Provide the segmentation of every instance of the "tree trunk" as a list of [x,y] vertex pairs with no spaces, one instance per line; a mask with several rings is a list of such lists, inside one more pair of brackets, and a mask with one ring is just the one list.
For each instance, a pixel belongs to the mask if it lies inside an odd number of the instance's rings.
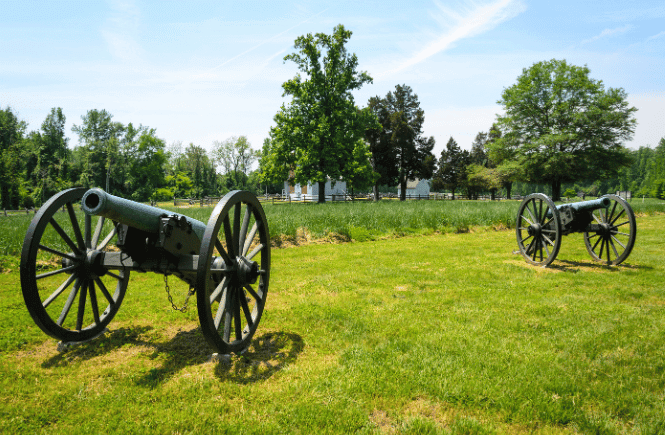
[[561,199],[561,182],[557,180],[552,182],[552,200],[555,201],[560,201]]
[[374,200],[375,201],[379,201],[380,199],[379,188],[378,184],[376,184],[373,186]]
[[452,200],[455,200],[455,188],[453,188],[451,189],[452,195]]
[[318,194],[318,203],[325,203],[325,188],[326,182],[323,182],[319,181],[318,184],[319,191]]
[[403,177],[400,182],[400,189],[401,187],[400,196],[400,201],[405,201],[406,197],[406,186],[407,182],[406,177]]
[[507,198],[505,199],[511,199],[511,196],[512,182],[510,182],[505,184],[506,194]]
[[490,198],[493,202],[495,199],[496,189],[492,189],[490,190],[491,196]]

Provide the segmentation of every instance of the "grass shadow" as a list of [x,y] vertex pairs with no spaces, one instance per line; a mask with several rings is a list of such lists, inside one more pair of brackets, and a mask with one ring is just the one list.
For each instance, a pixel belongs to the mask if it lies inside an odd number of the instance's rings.
[[212,352],[201,331],[199,326],[190,330],[180,330],[168,341],[160,342],[145,336],[155,328],[149,325],[129,328],[121,328],[106,333],[93,340],[68,348],[43,362],[41,366],[46,369],[67,366],[106,355],[126,346],[147,348],[148,352],[142,351],[143,355],[149,359],[162,361],[161,366],[148,370],[134,382],[138,385],[149,388],[154,388],[173,377],[185,367],[207,363],[211,360],[215,363],[214,374],[219,380],[241,383],[251,383],[267,379],[297,359],[304,347],[303,339],[299,334],[276,331],[268,332],[254,337],[247,351],[240,355],[226,355],[212,360]]
[[75,363],[88,360],[109,353],[126,345],[143,346],[151,346],[151,343],[145,340],[143,336],[154,328],[150,326],[142,326],[130,328],[121,328],[105,333],[98,337],[90,341],[82,343],[66,349],[45,361],[40,365],[44,368],[62,367]]
[[652,270],[653,268],[649,266],[631,264],[627,263],[623,263],[619,265],[609,265],[593,261],[579,261],[563,260],[557,259],[554,263],[550,264],[548,268],[565,272],[569,272],[576,273],[582,270],[594,270],[592,269],[611,272],[619,272],[623,269],[634,270]]
[[251,383],[265,380],[295,361],[304,348],[304,342],[301,336],[295,333],[277,332],[268,332],[253,339],[251,344],[247,351],[241,355],[233,355],[217,364],[214,370],[215,376],[224,381],[227,380],[243,384]]

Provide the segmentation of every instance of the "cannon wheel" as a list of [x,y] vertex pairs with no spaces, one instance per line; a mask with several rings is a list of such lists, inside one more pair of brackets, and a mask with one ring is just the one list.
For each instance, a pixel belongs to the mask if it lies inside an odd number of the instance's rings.
[[543,194],[535,193],[526,197],[521,204],[517,215],[516,232],[517,241],[521,254],[528,263],[545,267],[555,259],[559,251],[562,236],[559,212],[550,198]]
[[209,345],[222,354],[240,353],[247,349],[261,319],[268,291],[270,268],[270,241],[268,225],[262,206],[252,193],[245,191],[231,191],[215,207],[209,220],[203,237],[197,270],[196,287],[198,312],[202,331]]
[[584,238],[586,248],[593,260],[611,265],[617,265],[621,263],[630,255],[636,239],[636,228],[635,217],[631,207],[624,199],[616,195],[604,195],[611,200],[610,206],[606,209],[593,210],[594,223],[601,226],[601,231],[590,233],[585,231]]
[[[66,342],[77,342],[89,340],[100,334],[117,313],[125,294],[129,277],[129,271],[111,272],[99,266],[100,260],[99,252],[104,251],[116,234],[114,225],[103,218],[94,218],[75,213],[74,204],[79,203],[87,188],[74,188],[60,192],[49,199],[37,212],[28,229],[23,244],[20,267],[20,274],[23,297],[29,312],[36,324],[48,335]],[[115,286],[113,295],[108,291]]]

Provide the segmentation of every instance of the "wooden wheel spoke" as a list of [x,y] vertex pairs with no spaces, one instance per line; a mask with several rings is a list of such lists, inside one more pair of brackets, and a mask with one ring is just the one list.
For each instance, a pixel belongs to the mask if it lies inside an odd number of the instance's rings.
[[[236,257],[233,235],[228,214],[224,218],[223,222],[225,237],[226,247],[228,251],[228,255],[231,259]],[[230,260],[227,264],[233,264]],[[225,261],[226,263],[226,258]]]
[[240,314],[240,305],[241,291],[236,290],[235,295],[233,299],[233,310],[234,324],[235,336],[236,340],[242,340],[242,326]]
[[[544,247],[547,254],[547,258],[548,257],[550,256],[550,252],[548,248],[548,245],[546,244],[544,244]],[[542,257],[541,260],[542,262]],[[553,243],[552,244],[553,246]]]
[[77,219],[71,202],[67,202],[66,205],[76,240],[81,251],[85,251],[86,247],[81,231],[80,226]]
[[263,244],[259,244],[259,245],[255,247],[255,248],[247,257],[248,260],[250,260],[255,256],[262,250],[264,246]]
[[543,209],[543,200],[539,201],[538,219],[539,223],[540,222],[544,220]]
[[244,249],[247,233],[252,212],[251,204],[247,204],[241,227],[240,234],[239,245],[240,255],[244,255],[245,251]]
[[240,254],[240,224],[241,226],[240,217],[241,213],[242,203],[239,202],[235,204],[234,209],[233,234],[233,246],[234,252],[236,256]]
[[[618,202],[614,202],[611,213],[608,214],[606,210],[606,214],[607,220],[605,221],[609,223],[613,222],[612,219],[616,210],[617,205],[619,204]],[[623,208],[622,211],[623,213]]]
[[73,271],[78,267],[77,265],[73,265],[68,267],[59,269],[54,271],[48,272],[38,275],[35,276],[36,281],[37,280],[41,279],[60,274],[66,272]]
[[626,221],[620,224],[616,225],[615,226],[614,224],[613,229],[617,229],[617,228],[626,224],[629,224],[630,222],[631,221]]
[[[527,203],[525,208],[531,217],[532,221],[529,221],[530,225],[533,225],[533,222],[539,222],[535,217],[530,208],[529,207],[529,203]],[[531,200],[530,203],[532,202],[534,205],[535,208],[535,200]],[[528,219],[527,220],[528,222]]]
[[53,217],[48,221],[51,225],[65,242],[77,255],[81,254],[83,252],[79,248],[71,239]]
[[108,291],[106,287],[99,277],[96,277],[95,280],[100,290],[111,306],[115,305],[115,301]]
[[88,280],[84,280],[82,284],[80,293],[79,294],[79,303],[77,317],[76,326],[75,330],[81,330],[83,325],[83,318],[85,313],[85,309],[86,299],[88,287]]
[[57,325],[61,327],[70,310],[75,298],[78,293],[81,284],[79,279],[77,279],[72,289],[57,321]]
[[98,244],[105,221],[105,217],[101,216],[98,220],[97,224],[92,240],[91,244],[91,248],[96,249]]
[[224,277],[220,284],[217,286],[210,296],[209,303],[211,304],[220,299],[221,296],[228,286],[229,280],[225,277]]
[[[598,219],[598,217],[594,211],[592,214],[592,215],[597,224],[601,224],[603,223],[602,221]],[[600,211],[599,214],[601,214],[601,218],[602,218],[602,214]]]
[[615,237],[613,236],[611,236],[612,240],[618,244],[625,250],[626,248],[626,246],[620,241]]
[[226,302],[224,310],[224,323],[223,340],[230,343],[230,338],[232,317],[231,313],[232,305],[233,294],[227,294],[232,292],[232,289],[227,290]]
[[[611,224],[609,225],[614,225],[615,222],[625,213],[625,209],[622,208],[621,212],[617,214],[617,216],[612,219],[609,223]],[[616,203],[615,204],[616,206]]]
[[218,238],[215,238],[215,247],[219,253],[223,260],[226,265],[230,265],[233,264],[229,255],[224,248]]
[[86,246],[87,250],[92,248],[92,227],[91,229],[92,221],[91,223],[92,219],[91,215],[85,214],[84,219],[84,239]]
[[92,310],[94,323],[96,325],[100,324],[99,310],[97,298],[95,290],[94,281],[90,281],[88,288],[90,299],[90,303]]
[[[219,330],[220,324],[224,316],[227,311],[228,295],[228,285],[223,290],[214,320],[215,329]],[[228,341],[228,337],[224,340]]]
[[[612,239],[614,238],[610,238],[609,240],[608,238],[608,244],[611,245],[613,251],[615,255],[615,258],[618,258],[619,256],[619,254]],[[609,253],[608,256],[609,258]]]
[[65,280],[62,285],[52,293],[42,304],[45,309],[61,294],[72,284],[77,277],[76,275],[72,274]]
[[616,231],[611,234],[616,235],[620,235],[628,237],[630,237],[630,234],[629,233],[625,233],[617,231]]
[[542,238],[548,243],[553,246],[554,244],[554,242],[549,238],[543,234],[541,234]]
[[250,248],[258,229],[258,227],[259,221],[255,222],[248,236],[245,241],[242,254],[243,256],[246,255],[249,249]]
[[248,304],[247,299],[244,293],[240,293],[239,296],[240,301],[243,313],[245,317],[247,324],[248,331],[252,327],[254,322],[253,321],[251,317],[251,312],[250,312]]
[[118,280],[119,281],[123,280],[123,277],[120,276],[110,271],[106,271],[106,274]]
[[249,292],[252,297],[256,300],[257,304],[262,304],[262,299],[263,295],[256,292],[250,284],[245,284],[244,288]]
[[99,245],[96,249],[101,250],[103,250],[108,244],[115,235],[116,235],[118,227],[121,224],[116,224],[111,231]]
[[41,244],[38,245],[40,249],[48,252],[61,257],[66,258],[72,261],[78,262],[77,258],[65,253],[59,251]]
[[594,245],[591,250],[595,252],[595,250],[598,245],[603,239],[603,237],[599,237],[595,244]]
[[531,235],[527,235],[524,239],[521,239],[520,243],[523,244],[524,244],[525,241],[532,237]]

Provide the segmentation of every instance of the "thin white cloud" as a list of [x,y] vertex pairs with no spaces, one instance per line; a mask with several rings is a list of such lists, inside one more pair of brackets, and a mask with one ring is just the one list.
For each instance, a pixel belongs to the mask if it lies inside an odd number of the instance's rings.
[[646,39],[647,42],[661,37],[665,36],[665,31],[663,31],[655,35],[651,36]]
[[451,47],[458,41],[478,35],[494,28],[503,22],[512,18],[527,9],[520,0],[498,0],[490,3],[480,4],[469,0],[465,6],[455,10],[445,6],[436,0],[435,3],[440,12],[432,16],[443,26],[449,27],[444,33],[438,36],[423,48],[402,62],[389,73],[401,71],[420,63],[433,56]]
[[631,29],[632,29],[632,25],[627,25],[622,27],[611,29],[604,29],[601,33],[590,38],[582,41],[581,44],[587,44],[598,40],[604,38],[616,35],[625,33]]
[[101,32],[106,42],[111,55],[120,60],[130,62],[135,62],[141,59],[144,53],[139,43],[137,43],[134,37],[139,28],[140,22],[140,11],[133,1],[115,0],[110,0],[109,4],[112,10]]

